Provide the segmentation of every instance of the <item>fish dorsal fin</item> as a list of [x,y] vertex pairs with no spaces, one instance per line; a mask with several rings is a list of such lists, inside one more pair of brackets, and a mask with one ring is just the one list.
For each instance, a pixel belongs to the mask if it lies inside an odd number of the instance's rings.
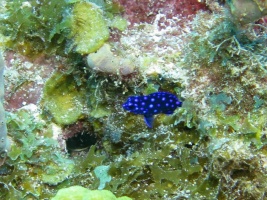
[[153,126],[153,122],[154,120],[153,115],[149,116],[144,115],[144,118],[146,125],[150,128],[154,127]]

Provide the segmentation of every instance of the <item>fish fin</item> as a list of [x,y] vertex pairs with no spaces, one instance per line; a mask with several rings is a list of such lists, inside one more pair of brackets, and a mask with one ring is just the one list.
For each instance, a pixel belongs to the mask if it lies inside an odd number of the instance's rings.
[[146,125],[150,128],[154,127],[153,126],[153,122],[154,120],[153,115],[149,116],[144,116],[144,118]]

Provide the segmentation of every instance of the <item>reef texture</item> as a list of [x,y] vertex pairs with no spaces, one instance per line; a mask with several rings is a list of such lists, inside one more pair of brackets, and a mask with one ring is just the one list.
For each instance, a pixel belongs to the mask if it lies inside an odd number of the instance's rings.
[[[267,177],[267,110],[266,106],[267,96],[266,24],[264,17],[256,22],[247,20],[240,11],[253,12],[256,20],[263,15],[265,1],[259,1],[256,12],[252,6],[240,7],[238,3],[243,2],[245,6],[257,1],[221,1],[217,0],[197,1],[112,1],[55,0],[41,1],[9,0],[0,2],[0,45],[6,62],[5,77],[5,93],[6,121],[11,148],[4,163],[0,168],[0,199],[66,199],[66,195],[72,199],[94,194],[97,198],[124,199],[194,199],[198,200],[213,199],[238,199],[243,200],[266,199]],[[153,128],[148,128],[143,121],[143,116],[125,111],[121,105],[131,96],[147,95],[158,92],[170,92],[182,102],[182,106],[175,110],[172,115],[158,114],[154,116]],[[0,150],[3,152],[5,144],[1,143]],[[4,131],[0,135],[7,136]]]
[[81,54],[88,54],[97,51],[104,43],[109,37],[109,31],[101,10],[98,6],[92,3],[84,1],[79,2],[81,3],[76,3],[73,8],[73,16],[71,22],[71,35],[74,39],[74,44],[76,47],[76,51]]
[[[142,1],[138,0],[129,1],[125,0],[115,0],[120,3],[124,9],[125,16],[132,24],[137,23],[137,24],[145,22],[149,23],[153,23],[156,18],[158,14],[162,14],[168,19],[175,17],[179,17],[181,20],[188,19],[194,15],[200,10],[209,10],[205,3],[200,2],[196,0],[165,0],[161,1],[155,0],[146,0]],[[161,23],[167,23],[162,19]]]
[[[87,58],[87,62],[89,67],[96,71],[117,75],[125,76],[133,73],[136,67],[134,61],[130,57],[130,56],[125,57],[119,56],[114,55],[111,51],[111,49],[110,45],[106,44],[105,44],[95,53],[89,54]],[[105,55],[105,57],[102,56]]]
[[267,15],[267,2],[264,0],[233,0],[231,1],[227,1],[227,2],[231,9],[231,13],[233,14],[235,20],[242,24],[246,24],[252,22],[259,19],[264,16]]

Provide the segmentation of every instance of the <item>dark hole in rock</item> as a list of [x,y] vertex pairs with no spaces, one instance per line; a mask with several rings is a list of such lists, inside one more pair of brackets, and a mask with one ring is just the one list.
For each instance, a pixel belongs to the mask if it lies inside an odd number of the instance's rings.
[[14,166],[10,166],[6,164],[4,166],[3,164],[0,168],[0,176],[5,176],[9,175],[13,172],[14,168]]
[[90,146],[95,145],[97,142],[98,141],[95,135],[87,133],[83,131],[83,132],[78,133],[73,136],[73,137],[66,139],[66,146],[68,153],[83,151],[85,151],[89,150]]
[[183,146],[190,149],[192,149],[195,144],[192,142],[190,142],[186,144]]

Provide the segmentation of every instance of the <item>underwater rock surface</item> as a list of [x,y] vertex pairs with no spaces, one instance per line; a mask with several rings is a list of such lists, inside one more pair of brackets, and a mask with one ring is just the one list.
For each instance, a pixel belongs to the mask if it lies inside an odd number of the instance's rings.
[[[239,199],[246,200],[266,198],[267,179],[267,124],[266,93],[267,89],[266,26],[265,18],[257,19],[265,14],[265,1],[249,0],[224,1],[214,0],[199,1],[195,0],[186,1],[182,0],[151,1],[97,0],[47,0],[41,1],[5,0],[0,2],[0,47],[6,63],[5,74],[5,100],[3,105],[6,110],[5,115],[11,147],[4,164],[0,167],[0,199],[56,199],[77,198],[94,195],[98,198],[123,199],[195,199],[199,200],[214,199]],[[121,105],[130,97],[149,96],[164,91],[175,95],[182,103],[181,107],[156,113],[152,129],[148,128],[141,115],[134,115],[125,111]],[[246,7],[248,2],[258,5]],[[156,106],[150,102],[144,106]],[[247,19],[242,13],[252,17]],[[138,109],[144,108],[137,103]]]
[[126,58],[125,58],[121,56],[117,56],[112,53],[110,47],[111,49],[110,45],[106,44],[105,44],[95,53],[89,54],[87,57],[87,63],[89,67],[98,72],[101,72],[116,75],[120,75],[124,76],[129,75],[133,73],[136,67],[135,66],[134,59]]
[[228,1],[228,3],[231,9],[231,13],[232,13],[235,20],[242,24],[246,24],[254,21],[259,19],[264,16],[267,15],[267,4],[266,0],[231,0],[233,1]]

